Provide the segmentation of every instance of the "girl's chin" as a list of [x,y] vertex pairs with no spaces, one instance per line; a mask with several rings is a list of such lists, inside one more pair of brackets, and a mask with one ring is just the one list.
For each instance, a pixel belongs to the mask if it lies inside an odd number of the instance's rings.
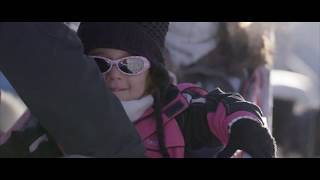
[[120,101],[129,101],[130,99],[126,93],[124,92],[113,92]]

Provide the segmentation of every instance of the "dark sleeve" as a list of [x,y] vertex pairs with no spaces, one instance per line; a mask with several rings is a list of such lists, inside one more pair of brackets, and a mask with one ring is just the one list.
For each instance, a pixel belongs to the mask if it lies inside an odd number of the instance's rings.
[[144,150],[139,137],[134,127],[128,119],[120,103],[105,86],[98,70],[95,64],[83,54],[83,50],[80,41],[74,32],[61,23],[26,23],[0,23],[0,68],[29,108],[32,113],[39,119],[40,123],[51,135],[67,154],[78,154],[97,157],[138,157],[143,156]]
[[193,100],[191,101],[198,101],[203,97],[203,102],[197,102],[190,104],[189,108],[179,116],[177,118],[178,123],[182,131],[185,138],[186,144],[194,149],[205,147],[220,146],[221,143],[225,145],[228,140],[229,136],[229,126],[237,120],[251,118],[260,122],[261,118],[261,112],[258,107],[246,101],[238,94],[225,93],[219,89],[216,89],[204,97],[198,95],[192,92],[188,92],[191,96]]

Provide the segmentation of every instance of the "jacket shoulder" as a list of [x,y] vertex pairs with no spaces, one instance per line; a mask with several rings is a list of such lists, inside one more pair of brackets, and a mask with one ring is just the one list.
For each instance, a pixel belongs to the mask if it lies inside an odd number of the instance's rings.
[[206,98],[206,102],[207,108],[209,112],[213,112],[217,110],[218,106],[221,104],[223,105],[226,111],[226,115],[229,115],[236,112],[240,111],[244,111],[252,113],[260,117],[262,116],[262,113],[259,107],[253,103],[246,100],[238,93],[229,93],[225,92],[218,88],[209,93]]

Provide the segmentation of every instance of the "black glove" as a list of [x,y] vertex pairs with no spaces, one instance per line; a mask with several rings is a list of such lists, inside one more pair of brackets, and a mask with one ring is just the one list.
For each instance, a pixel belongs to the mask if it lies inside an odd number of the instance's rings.
[[231,126],[231,132],[228,144],[227,145],[222,152],[219,153],[218,158],[229,158],[238,150],[242,150],[246,152],[254,158],[271,158],[275,157],[275,149],[276,147],[274,139],[269,132],[267,128],[263,127],[258,123],[248,119],[243,119],[238,121]]

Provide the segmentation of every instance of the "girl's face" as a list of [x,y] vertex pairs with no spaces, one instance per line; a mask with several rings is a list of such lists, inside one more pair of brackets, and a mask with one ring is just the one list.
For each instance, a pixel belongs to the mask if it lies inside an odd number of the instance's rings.
[[[105,85],[112,90],[113,93],[122,101],[127,101],[139,99],[146,95],[147,82],[147,78],[149,74],[149,69],[137,75],[133,75],[129,76],[121,72],[114,64],[110,71],[103,73],[103,76],[105,81]],[[105,48],[98,48],[90,52],[90,56],[98,56],[107,58],[113,61],[130,56],[132,56],[127,52],[122,50]]]

